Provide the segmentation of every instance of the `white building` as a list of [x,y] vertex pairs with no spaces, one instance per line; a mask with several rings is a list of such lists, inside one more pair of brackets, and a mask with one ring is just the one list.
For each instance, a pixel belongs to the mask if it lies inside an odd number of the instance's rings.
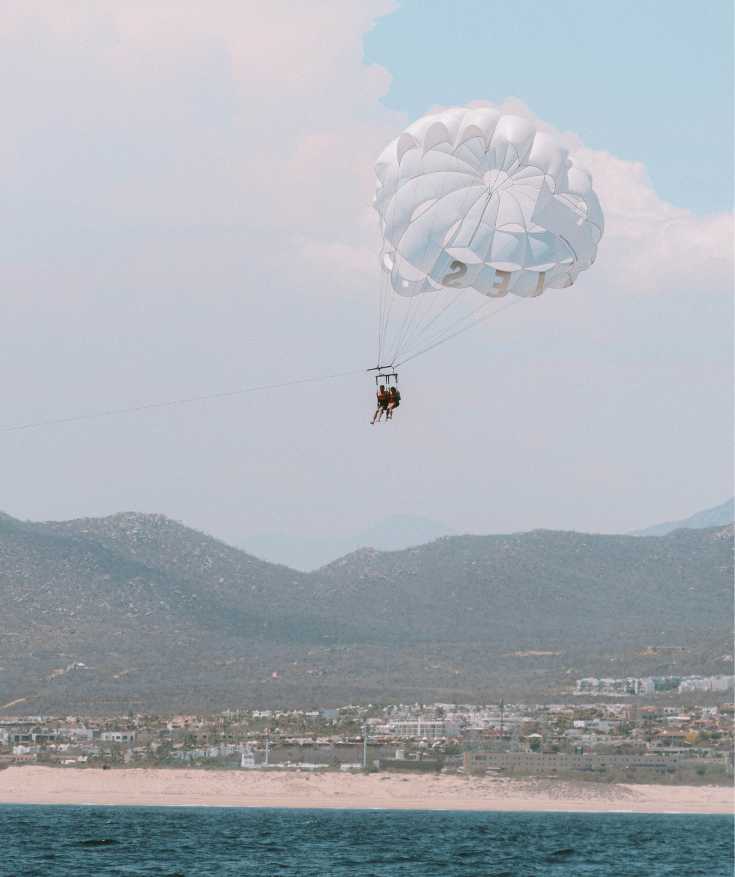
[[631,696],[652,695],[655,690],[655,684],[653,678],[637,678],[633,677],[617,678],[604,678],[589,677],[576,680],[575,696],[584,695],[607,696],[615,695],[622,696]]
[[735,684],[735,676],[720,675],[709,677],[687,677],[681,680],[679,687],[679,692],[694,691],[711,691],[722,692],[726,691]]
[[402,738],[424,738],[432,740],[449,736],[448,732],[447,723],[443,720],[428,720],[417,718],[416,720],[398,721],[389,722],[387,726],[390,733],[394,736]]
[[240,765],[242,769],[252,769],[256,768],[255,754],[251,748],[246,748],[241,753],[241,761]]
[[135,732],[126,730],[127,731],[103,731],[100,735],[100,740],[104,742],[108,742],[120,744],[129,744],[135,742]]

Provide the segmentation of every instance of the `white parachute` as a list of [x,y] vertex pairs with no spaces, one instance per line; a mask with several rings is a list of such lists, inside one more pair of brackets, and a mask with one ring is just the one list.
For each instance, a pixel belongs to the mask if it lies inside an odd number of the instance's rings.
[[[559,138],[534,121],[487,107],[454,108],[420,118],[387,146],[376,163],[377,187],[374,205],[379,214],[383,242],[380,262],[394,292],[403,297],[421,297],[425,293],[436,293],[439,311],[450,290],[472,289],[492,299],[508,295],[535,297],[547,289],[572,286],[579,273],[592,266],[605,223],[589,174],[576,164]],[[385,301],[381,306],[381,323],[387,324]],[[405,329],[395,354],[408,338]],[[407,315],[408,322],[414,321],[415,315]]]

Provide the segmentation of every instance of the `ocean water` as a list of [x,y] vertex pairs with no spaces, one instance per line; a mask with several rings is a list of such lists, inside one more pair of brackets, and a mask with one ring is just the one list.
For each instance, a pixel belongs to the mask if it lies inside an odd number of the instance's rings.
[[5,877],[106,877],[110,875],[173,877],[238,877],[284,875],[295,877],[429,877],[513,877],[614,875],[618,877],[720,877],[733,877],[733,818],[726,816],[528,813],[454,813],[406,811],[342,811],[205,808],[81,807],[59,806],[0,806],[0,876]]

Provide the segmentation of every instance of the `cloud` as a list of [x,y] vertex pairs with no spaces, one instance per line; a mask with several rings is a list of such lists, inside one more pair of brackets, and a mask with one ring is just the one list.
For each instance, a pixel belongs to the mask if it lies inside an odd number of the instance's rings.
[[104,223],[117,220],[183,223],[251,221],[277,227],[327,221],[325,228],[344,227],[344,206],[368,202],[372,154],[388,132],[391,116],[378,102],[390,83],[387,72],[362,62],[361,36],[374,19],[392,8],[385,0],[354,2],[317,0],[306,5],[289,2],[132,2],[71,0],[63,3],[13,2],[2,15],[3,50],[0,91],[5,111],[5,130],[3,183],[21,199],[65,207]]
[[732,287],[733,255],[733,218],[731,214],[713,214],[700,216],[666,202],[656,194],[642,163],[620,159],[605,152],[580,148],[576,155],[591,173],[605,213],[606,229],[599,261],[595,268],[609,284],[622,291],[665,293],[673,289],[700,292],[711,290],[729,291]]

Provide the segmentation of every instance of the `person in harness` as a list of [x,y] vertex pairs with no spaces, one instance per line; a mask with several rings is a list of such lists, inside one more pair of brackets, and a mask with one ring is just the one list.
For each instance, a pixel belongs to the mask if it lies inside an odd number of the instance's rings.
[[388,416],[389,394],[386,390],[385,385],[381,384],[376,394],[377,403],[377,407],[372,419],[371,424],[381,420],[383,413],[386,413],[386,419]]
[[394,410],[400,405],[401,398],[400,391],[394,386],[388,390],[388,401],[386,411],[386,419],[392,419]]

